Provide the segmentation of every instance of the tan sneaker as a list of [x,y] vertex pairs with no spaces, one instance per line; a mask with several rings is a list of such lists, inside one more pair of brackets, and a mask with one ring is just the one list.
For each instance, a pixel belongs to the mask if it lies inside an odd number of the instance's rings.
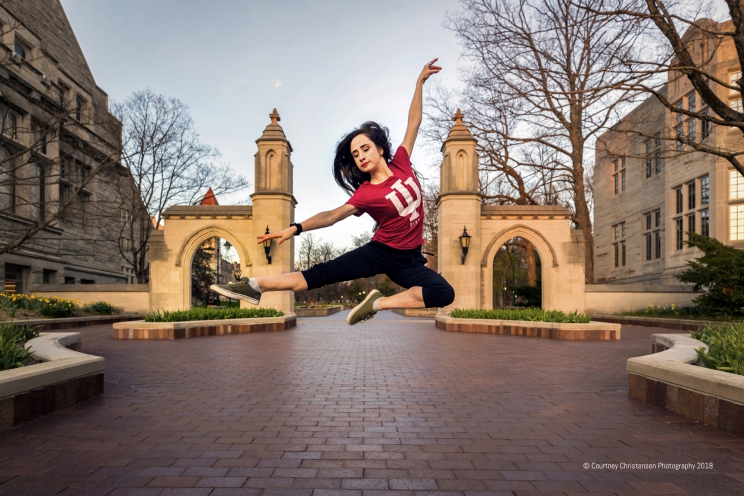
[[349,325],[353,325],[363,321],[371,319],[377,312],[372,308],[375,301],[383,297],[383,294],[376,290],[372,290],[363,301],[351,310],[346,320]]

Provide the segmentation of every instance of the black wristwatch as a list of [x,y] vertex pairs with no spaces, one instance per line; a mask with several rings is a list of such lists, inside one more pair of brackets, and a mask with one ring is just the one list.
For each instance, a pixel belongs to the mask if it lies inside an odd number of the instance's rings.
[[297,236],[301,234],[303,229],[301,224],[299,223],[292,223],[291,222],[290,227],[295,226],[296,228],[296,232],[293,236]]

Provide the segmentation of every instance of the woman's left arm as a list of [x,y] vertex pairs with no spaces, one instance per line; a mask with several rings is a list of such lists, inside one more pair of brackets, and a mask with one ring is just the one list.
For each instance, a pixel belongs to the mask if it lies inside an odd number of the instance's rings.
[[425,65],[417,81],[412,103],[409,112],[407,129],[401,146],[407,150],[409,156],[411,155],[414,143],[417,136],[420,125],[422,121],[422,90],[425,82],[431,75],[439,72],[442,68],[433,64],[439,59],[435,58],[432,61]]

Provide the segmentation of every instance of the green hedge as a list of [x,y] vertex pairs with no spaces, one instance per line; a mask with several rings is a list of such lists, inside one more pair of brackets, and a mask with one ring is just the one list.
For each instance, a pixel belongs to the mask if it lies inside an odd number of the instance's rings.
[[544,310],[540,308],[530,307],[522,309],[496,309],[490,310],[468,309],[453,309],[449,315],[454,318],[486,319],[501,320],[511,320],[541,322],[566,323],[590,323],[590,317],[585,314],[574,312],[567,313],[557,310]]
[[146,322],[174,322],[208,320],[217,320],[251,318],[279,317],[284,315],[284,313],[272,308],[201,308],[197,307],[181,311],[155,311],[148,314],[144,317]]
[[744,375],[744,321],[721,326],[716,328],[708,325],[701,331],[691,331],[691,337],[705,343],[708,347],[708,352],[702,346],[696,350],[699,360],[705,367],[721,371]]

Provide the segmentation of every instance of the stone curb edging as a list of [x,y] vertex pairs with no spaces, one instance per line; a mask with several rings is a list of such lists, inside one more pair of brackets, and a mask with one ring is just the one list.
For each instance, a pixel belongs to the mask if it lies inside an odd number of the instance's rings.
[[142,320],[138,321],[122,322],[114,324],[114,339],[180,339],[198,337],[259,332],[277,332],[286,330],[296,326],[296,314],[290,314],[280,317],[213,320],[173,322],[146,322]]
[[141,318],[143,314],[119,314],[121,315],[103,316],[78,317],[51,319],[19,320],[0,322],[0,324],[13,324],[17,326],[41,326],[40,332],[61,329],[75,328],[113,323],[131,320],[137,318]]
[[46,362],[0,372],[0,430],[5,430],[37,418],[78,404],[103,393],[105,358],[84,354],[72,349],[80,349],[82,337],[81,333],[45,333],[27,342],[26,346],[30,347],[34,356]]
[[592,314],[590,317],[594,320],[601,322],[620,323],[618,324],[628,325],[650,327],[658,327],[677,330],[696,331],[702,330],[705,326],[709,324],[717,326],[726,324],[729,322],[721,321],[699,321],[687,319],[672,319],[655,317],[621,316],[609,314]]
[[298,318],[309,317],[318,317],[331,315],[337,313],[341,311],[343,307],[339,305],[340,306],[334,306],[319,308],[309,308],[295,307],[295,314]]
[[694,365],[698,359],[695,349],[707,346],[702,342],[681,334],[652,334],[652,354],[628,359],[626,367],[629,373],[629,396],[659,407],[695,419],[708,425],[744,437],[744,376],[714,370]]
[[435,319],[437,328],[450,332],[463,332],[510,335],[545,338],[563,340],[619,340],[621,336],[621,325],[612,323],[591,322],[586,324],[574,323],[556,323],[506,320],[476,319],[453,318],[446,315],[437,315]]

